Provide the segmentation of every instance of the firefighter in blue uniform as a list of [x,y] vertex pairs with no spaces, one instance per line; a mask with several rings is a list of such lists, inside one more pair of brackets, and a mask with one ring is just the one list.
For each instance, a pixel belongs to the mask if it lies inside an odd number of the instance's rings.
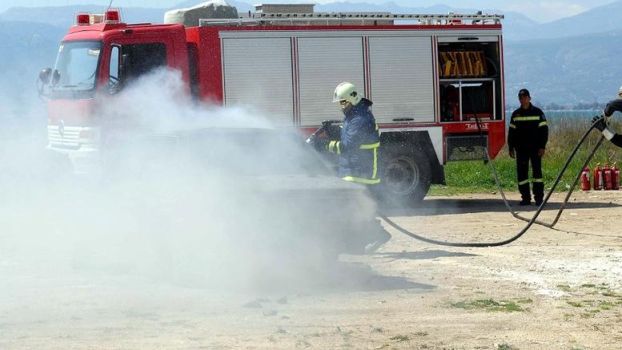
[[622,112],[622,85],[618,91],[618,97],[607,104],[604,110],[604,116],[595,116],[592,121],[597,129],[601,131],[604,137],[618,147],[622,147],[622,135],[616,133],[609,129],[607,124],[608,118],[612,116],[614,112]]
[[[340,140],[322,139],[316,140],[315,147],[321,152],[326,151],[339,155],[339,165],[338,174],[343,180],[367,185],[370,191],[375,197],[379,197],[378,185],[380,181],[378,166],[378,151],[380,144],[379,132],[373,115],[370,109],[372,102],[362,97],[353,84],[348,82],[342,82],[335,88],[333,102],[338,103],[345,117],[340,132]],[[357,238],[365,243],[364,252],[369,253],[374,252],[392,237],[385,230],[375,230],[371,232],[362,233]]]
[[508,138],[508,144],[510,157],[516,158],[518,188],[521,194],[522,199],[519,205],[529,205],[531,201],[529,174],[529,163],[531,162],[532,169],[533,193],[536,205],[541,205],[544,197],[544,185],[541,164],[541,159],[545,152],[546,144],[548,140],[548,125],[544,114],[541,109],[532,105],[529,91],[526,89],[521,89],[518,94],[519,101],[521,106],[512,113],[509,127]]
[[340,140],[325,140],[320,147],[339,155],[339,176],[344,180],[373,186],[380,183],[380,178],[378,172],[378,150],[380,143],[378,128],[373,115],[370,109],[372,102],[362,97],[353,84],[348,82],[342,82],[335,88],[333,102],[338,103],[345,116],[340,134]]

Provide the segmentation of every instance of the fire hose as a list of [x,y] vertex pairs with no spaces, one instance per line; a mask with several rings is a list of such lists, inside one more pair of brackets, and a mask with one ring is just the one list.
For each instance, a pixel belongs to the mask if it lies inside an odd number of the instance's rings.
[[[590,133],[594,130],[596,123],[593,123],[590,128],[586,131],[569,156],[549,191],[543,201],[534,214],[532,218],[528,219],[516,213],[509,203],[502,188],[495,166],[489,154],[486,142],[482,142],[484,150],[484,162],[488,164],[495,180],[496,185],[509,212],[516,218],[528,222],[520,231],[510,238],[501,241],[493,242],[451,242],[432,239],[410,232],[397,224],[381,212],[379,216],[389,225],[401,233],[413,238],[427,243],[444,246],[461,247],[494,247],[506,245],[522,237],[531,227],[535,223],[547,227],[552,228],[556,225],[580,178],[581,172],[576,177],[559,209],[555,218],[551,224],[536,220],[548,202],[552,194],[580,148],[587,139]],[[589,163],[604,140],[602,135],[599,140],[584,162],[582,169]],[[475,118],[481,136],[484,141],[479,119]]]

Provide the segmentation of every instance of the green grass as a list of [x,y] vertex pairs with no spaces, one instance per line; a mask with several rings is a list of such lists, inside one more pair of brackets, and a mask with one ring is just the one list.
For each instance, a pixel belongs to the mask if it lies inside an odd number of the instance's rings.
[[[583,134],[589,127],[589,120],[573,119],[566,119],[562,117],[549,121],[550,130],[546,153],[543,159],[543,177],[547,191],[551,187],[558,174],[575,146]],[[489,166],[481,160],[469,161],[448,162],[445,167],[446,186],[440,185],[433,185],[428,195],[451,195],[463,193],[488,192],[496,192],[497,188]],[[594,130],[590,136],[568,168],[556,190],[564,192],[571,186],[583,163],[600,138],[600,133]],[[517,187],[515,159],[510,159],[506,145],[493,162],[503,189],[509,191],[516,191]],[[602,164],[618,162],[622,166],[622,150],[606,140],[590,162],[590,170],[598,163]],[[614,121],[612,128],[622,132],[622,124]]]
[[[569,308],[577,311],[573,313],[564,314],[564,319],[567,321],[571,320],[575,315],[584,318],[592,318],[596,315],[602,312],[609,313],[614,312],[618,315],[622,302],[622,295],[612,291],[607,284],[601,284],[585,283],[572,289],[566,284],[560,284],[557,287],[571,294],[571,298],[567,298],[565,301]],[[589,295],[589,299],[584,297]]]
[[510,300],[504,300],[496,301],[492,299],[476,299],[478,300],[466,301],[462,301],[450,304],[452,307],[465,309],[468,310],[475,310],[479,309],[491,312],[520,312],[526,310],[518,304],[532,303],[531,299],[522,299],[514,301]]
[[502,344],[497,345],[497,350],[513,350],[518,349],[506,343],[504,343]]
[[403,342],[410,341],[410,337],[406,335],[397,335],[392,337],[389,339],[398,342]]

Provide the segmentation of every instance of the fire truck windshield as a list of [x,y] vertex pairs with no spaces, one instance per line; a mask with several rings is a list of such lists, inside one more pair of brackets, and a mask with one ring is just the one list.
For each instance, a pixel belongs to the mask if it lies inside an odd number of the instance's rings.
[[60,46],[53,73],[52,90],[54,95],[64,95],[65,92],[85,92],[94,91],[101,48],[102,44],[98,41],[80,41],[78,42],[63,42]]

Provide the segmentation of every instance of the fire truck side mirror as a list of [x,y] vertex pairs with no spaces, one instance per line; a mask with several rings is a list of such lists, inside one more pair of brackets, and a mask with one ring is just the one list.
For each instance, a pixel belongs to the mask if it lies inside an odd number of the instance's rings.
[[48,67],[41,70],[39,74],[39,80],[45,85],[49,84],[50,82],[51,75],[52,71],[52,69]]
[[51,83],[52,85],[56,85],[60,80],[60,75],[59,71],[55,69],[52,73],[52,79]]
[[37,84],[36,83],[37,90],[39,97],[44,98],[42,97],[47,97],[49,89],[47,88],[49,84],[51,75],[52,69],[48,67],[41,70],[39,74],[39,80]]

